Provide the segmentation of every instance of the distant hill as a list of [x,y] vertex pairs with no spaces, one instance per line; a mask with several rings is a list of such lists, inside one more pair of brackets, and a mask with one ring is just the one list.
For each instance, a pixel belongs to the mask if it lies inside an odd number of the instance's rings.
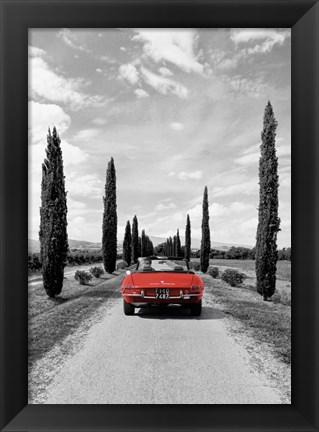
[[[83,240],[79,241],[79,240],[68,239],[70,249],[101,249],[101,242],[91,242]],[[253,246],[244,245],[232,244],[217,242],[213,241],[211,247],[215,249],[225,251],[229,250],[232,246],[239,247],[243,247],[252,248]],[[40,252],[40,244],[38,240],[30,239],[28,241],[28,248],[30,252]],[[166,238],[154,236],[150,236],[151,242],[152,240],[154,247],[166,241]],[[200,239],[192,239],[191,249],[200,249]],[[117,245],[118,252],[120,253],[122,252],[123,242],[119,241]],[[184,243],[184,238],[185,237],[181,236],[181,240],[182,246]]]
[[[211,248],[215,248],[214,249],[227,251],[228,250],[233,246],[237,247],[241,247],[252,248],[253,246],[235,244],[231,244],[219,242],[212,241],[211,246]],[[150,236],[151,241],[152,241],[154,246],[156,246],[166,241],[166,238],[154,236]],[[199,239],[192,239],[191,246],[192,249],[200,249],[200,243],[201,243]],[[185,243],[185,238],[182,236],[180,236],[181,241],[182,245]]]
[[[97,243],[86,241],[82,241],[69,239],[68,241],[70,250],[71,249],[100,249],[101,247],[101,243]],[[39,252],[40,250],[40,242],[37,240],[32,239],[28,239],[28,247],[29,251],[34,252]]]

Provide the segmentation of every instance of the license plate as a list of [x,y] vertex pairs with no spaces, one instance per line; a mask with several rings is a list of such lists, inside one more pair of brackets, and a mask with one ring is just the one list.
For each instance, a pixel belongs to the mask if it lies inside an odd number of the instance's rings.
[[157,288],[156,291],[156,298],[159,299],[168,299],[169,297],[169,289],[167,288]]

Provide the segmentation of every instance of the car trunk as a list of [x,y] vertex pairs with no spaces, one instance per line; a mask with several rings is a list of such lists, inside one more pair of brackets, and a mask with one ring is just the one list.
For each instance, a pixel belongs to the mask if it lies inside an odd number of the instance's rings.
[[131,273],[133,283],[136,288],[187,288],[191,286],[193,279],[194,275],[193,273],[173,272],[143,272],[139,273]]

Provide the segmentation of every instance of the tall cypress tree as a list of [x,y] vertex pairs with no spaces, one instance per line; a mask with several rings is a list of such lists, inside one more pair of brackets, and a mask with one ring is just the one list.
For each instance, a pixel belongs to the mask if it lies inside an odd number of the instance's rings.
[[129,265],[131,264],[131,259],[132,243],[131,228],[130,223],[131,222],[127,221],[124,238],[123,245],[123,258],[125,262]]
[[135,215],[133,219],[132,228],[132,259],[133,263],[136,263],[139,256],[139,244],[138,237],[139,239],[138,232],[138,221],[136,215]]
[[68,249],[67,226],[67,207],[62,154],[60,138],[55,127],[52,131],[48,130],[47,140],[46,157],[42,166],[41,202],[40,215],[40,229],[39,233],[40,245],[40,252],[42,265],[43,285],[46,292],[49,297],[54,297],[61,293],[63,285],[64,271]]
[[181,243],[179,233],[179,229],[177,229],[176,240],[176,255],[177,257],[181,257]]
[[174,246],[172,237],[170,235],[168,242],[169,240],[169,254],[170,256],[174,256]]
[[175,234],[173,237],[173,256],[176,257],[177,255],[177,237]]
[[141,256],[143,257],[147,256],[147,249],[146,238],[145,231],[143,228],[141,235]]
[[116,192],[116,173],[113,156],[109,162],[106,173],[105,196],[103,199],[104,203],[104,209],[102,229],[102,248],[104,268],[109,273],[113,273],[116,267],[117,249],[117,215]]
[[264,112],[263,129],[261,136],[262,143],[260,148],[261,150],[261,156],[259,162],[259,183],[260,187],[259,194],[258,223],[256,240],[256,258],[255,262],[256,270],[256,286],[258,293],[262,295],[265,301],[274,294],[276,283],[276,265],[278,257],[277,248],[277,234],[280,229],[280,220],[278,216],[278,189],[279,185],[278,176],[278,159],[276,155],[275,141],[277,124],[271,103],[268,101]]
[[201,225],[202,231],[201,245],[200,258],[200,265],[201,271],[205,273],[207,271],[209,264],[210,249],[211,245],[210,240],[209,217],[208,191],[207,186],[205,186],[203,197],[203,206],[202,227]]
[[190,218],[188,214],[187,215],[186,227],[185,232],[185,257],[188,261],[190,260],[191,250],[191,227]]
[[141,236],[139,236],[138,239],[138,257],[141,257],[142,255],[142,243]]

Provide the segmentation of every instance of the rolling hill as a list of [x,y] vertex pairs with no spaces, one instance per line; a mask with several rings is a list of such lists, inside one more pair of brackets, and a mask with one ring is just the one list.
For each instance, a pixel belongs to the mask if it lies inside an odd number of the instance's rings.
[[[101,249],[101,243],[97,242],[91,242],[84,240],[77,240],[69,239],[69,249]],[[232,244],[217,242],[212,241],[211,248],[225,251],[229,250],[232,246],[239,247],[243,247],[252,248],[253,246],[244,245]],[[28,241],[28,248],[30,252],[40,252],[40,244],[38,240],[30,239]],[[152,240],[154,247],[166,241],[166,238],[154,236],[150,236],[151,242]],[[192,243],[191,245],[192,249],[200,249],[200,239],[192,239]],[[118,252],[122,252],[122,240],[118,244]],[[184,244],[184,236],[180,236],[182,245]]]

